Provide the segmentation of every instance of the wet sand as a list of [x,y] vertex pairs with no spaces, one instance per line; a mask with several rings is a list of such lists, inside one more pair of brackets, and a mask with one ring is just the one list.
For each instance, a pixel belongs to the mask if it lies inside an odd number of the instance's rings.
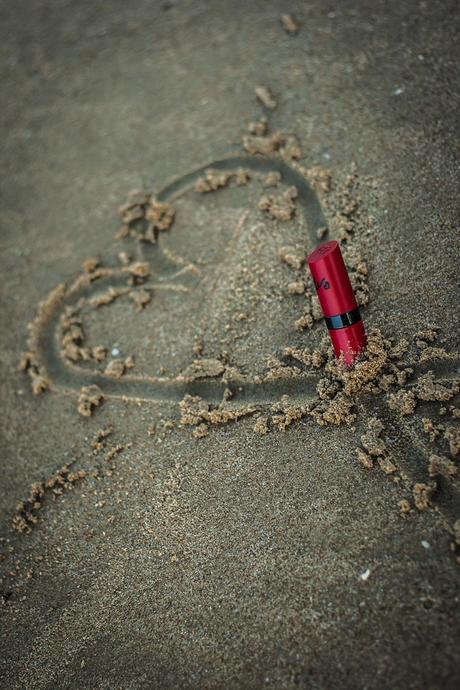
[[[2,290],[0,456],[3,482],[0,500],[1,688],[453,688],[458,686],[460,514],[458,400],[458,225],[454,38],[459,23],[455,3],[323,4],[168,2],[152,5],[136,0],[135,4],[26,3],[23,13],[11,2],[2,9],[1,79],[6,96],[0,124],[3,135],[1,242]],[[370,334],[368,350],[352,374],[335,365],[306,270],[305,255],[322,239],[340,239]]]

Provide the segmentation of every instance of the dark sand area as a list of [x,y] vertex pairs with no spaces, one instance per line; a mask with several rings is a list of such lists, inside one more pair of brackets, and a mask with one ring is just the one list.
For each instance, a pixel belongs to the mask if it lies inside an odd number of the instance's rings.
[[[457,2],[309,1],[149,1],[5,0],[0,7],[0,78],[1,82],[0,347],[0,689],[88,689],[96,690],[265,688],[447,690],[460,685],[460,522],[459,337],[458,70],[459,16]],[[369,350],[353,375],[334,366],[304,260],[322,237],[341,240],[370,336]]]

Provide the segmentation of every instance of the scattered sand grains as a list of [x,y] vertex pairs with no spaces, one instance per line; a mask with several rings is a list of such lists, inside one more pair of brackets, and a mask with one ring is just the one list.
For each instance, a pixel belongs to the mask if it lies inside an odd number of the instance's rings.
[[105,448],[105,441],[113,432],[113,427],[108,427],[102,430],[102,428],[98,430],[91,444],[94,454],[98,453]]
[[105,460],[110,462],[113,458],[124,450],[124,446],[120,444],[116,444],[118,445],[111,446],[107,451],[105,455]]
[[283,350],[283,355],[291,357],[300,362],[307,367],[320,368],[325,362],[325,354],[319,349],[310,350],[308,347],[301,350],[299,348],[285,347]]
[[63,492],[72,490],[75,484],[85,478],[87,474],[84,470],[71,471],[67,465],[64,465],[57,473],[52,475],[43,481],[32,484],[28,498],[18,503],[12,521],[12,528],[16,531],[24,533],[29,532],[39,521],[38,514],[42,507],[46,495],[51,494],[55,501]]
[[202,378],[211,378],[219,376],[225,371],[225,366],[219,359],[206,358],[201,359],[196,359],[183,371],[182,376],[186,381],[193,381]]

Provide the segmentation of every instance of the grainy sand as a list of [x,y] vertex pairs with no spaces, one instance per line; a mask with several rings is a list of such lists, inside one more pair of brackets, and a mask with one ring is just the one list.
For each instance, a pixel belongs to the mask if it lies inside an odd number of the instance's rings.
[[[0,460],[4,487],[0,495],[1,689],[286,688],[450,689],[459,684],[460,433],[459,429],[458,238],[455,41],[459,17],[455,3],[291,3],[131,2],[57,4],[7,2],[2,9],[0,69],[4,98],[0,119],[3,147],[0,253],[2,287]],[[319,239],[340,239],[370,336],[368,349],[354,372],[345,372],[333,361],[304,259]]]

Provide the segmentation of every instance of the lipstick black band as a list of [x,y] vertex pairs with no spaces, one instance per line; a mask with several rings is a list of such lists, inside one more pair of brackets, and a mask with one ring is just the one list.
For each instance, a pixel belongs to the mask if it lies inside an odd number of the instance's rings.
[[350,326],[360,321],[361,319],[359,308],[354,309],[354,310],[337,315],[328,317],[325,317],[326,325],[329,330],[335,330]]

